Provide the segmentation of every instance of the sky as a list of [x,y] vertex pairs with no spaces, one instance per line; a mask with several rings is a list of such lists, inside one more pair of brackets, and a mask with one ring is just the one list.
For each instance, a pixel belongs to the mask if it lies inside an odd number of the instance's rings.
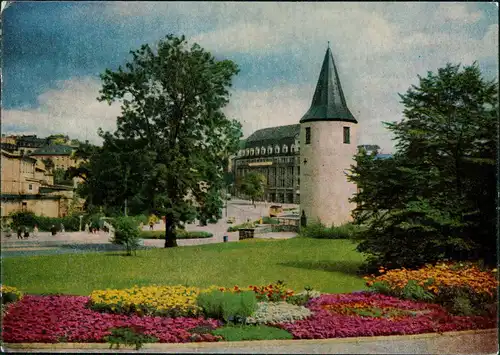
[[329,40],[348,106],[359,122],[358,144],[378,144],[384,154],[394,152],[394,141],[382,122],[401,121],[403,108],[398,93],[404,93],[430,70],[434,72],[448,63],[470,65],[476,60],[487,80],[498,80],[498,4],[491,2],[389,2],[301,2],[37,2],[14,2],[2,12],[3,61],[2,66],[2,134],[36,134],[41,137],[56,133],[63,133],[75,138],[99,143],[98,128],[114,131],[120,110],[119,104],[110,105],[96,101],[101,84],[99,76],[106,68],[115,69],[132,58],[129,52],[147,43],[152,45],[168,34],[185,35],[190,44],[196,42],[218,58],[231,59],[239,65],[240,72],[233,80],[230,103],[224,110],[227,116],[241,121],[244,137],[261,128],[297,123],[309,108]]

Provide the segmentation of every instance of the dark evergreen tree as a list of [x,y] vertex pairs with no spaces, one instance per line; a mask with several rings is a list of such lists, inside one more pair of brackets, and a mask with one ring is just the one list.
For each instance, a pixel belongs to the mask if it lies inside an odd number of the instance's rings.
[[498,83],[484,80],[476,64],[462,68],[449,64],[445,68],[439,69],[437,75],[429,72],[426,78],[420,77],[420,85],[411,87],[406,94],[400,96],[405,107],[403,121],[387,124],[397,140],[397,152],[392,159],[380,160],[361,151],[356,158],[357,166],[352,167],[350,177],[357,184],[360,191],[353,199],[358,205],[353,214],[357,222],[367,224],[368,228],[363,234],[359,250],[369,255],[368,263],[371,268],[382,264],[387,267],[414,266],[444,258],[461,259],[482,259],[491,264],[496,260],[496,193],[495,164],[497,137],[498,99]]

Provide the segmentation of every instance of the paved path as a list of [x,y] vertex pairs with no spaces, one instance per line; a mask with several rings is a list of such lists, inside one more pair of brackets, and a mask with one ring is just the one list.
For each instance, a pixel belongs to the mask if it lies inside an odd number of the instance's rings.
[[[54,236],[49,232],[39,232],[36,237],[31,235],[28,239],[18,240],[16,234],[7,239],[2,233],[1,241],[2,257],[45,255],[68,253],[77,253],[93,251],[101,251],[122,250],[122,247],[111,244],[109,240],[110,234],[101,231],[95,234],[83,232],[72,232],[58,233]],[[191,231],[206,231],[213,234],[212,238],[189,239],[181,239],[177,241],[179,246],[186,246],[219,243],[223,242],[223,237],[227,234],[229,242],[239,241],[238,232],[226,233],[229,225],[225,216],[215,224],[209,224],[205,227],[194,224],[186,224],[186,230]],[[255,207],[247,201],[236,200],[229,203],[227,217],[235,217],[235,225],[244,222],[248,219],[253,221],[268,214],[269,204],[257,203]],[[294,237],[297,233],[287,232],[256,234],[254,238],[286,239]],[[164,247],[164,239],[145,239],[143,243],[144,248],[155,247]],[[155,224],[155,230],[164,230],[164,224]],[[295,207],[295,205],[285,205],[284,207],[290,206]],[[143,228],[149,230],[149,225]]]
[[[271,341],[203,343],[171,344],[147,344],[137,352],[146,353],[207,353],[268,354],[400,354],[496,354],[498,347],[498,338],[496,330],[488,330],[484,331],[474,332],[469,331],[444,333],[443,335],[433,334],[422,334],[418,335],[364,338],[329,339],[311,340]],[[88,349],[72,347],[71,344],[38,345],[32,344],[35,349],[17,349],[6,347],[6,352],[47,352],[49,349],[51,353],[102,353],[131,352],[130,348],[109,351],[106,344],[91,344]]]

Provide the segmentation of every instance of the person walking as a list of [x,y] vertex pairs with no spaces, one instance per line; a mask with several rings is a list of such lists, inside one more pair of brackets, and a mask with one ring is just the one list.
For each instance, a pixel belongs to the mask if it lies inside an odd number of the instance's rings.
[[60,224],[60,229],[61,233],[65,233],[65,229],[63,223]]
[[33,229],[33,236],[35,239],[38,235],[39,230],[37,225],[35,224],[34,228]]
[[57,234],[57,230],[54,224],[53,226],[52,224],[51,228],[51,232],[52,236],[55,236]]
[[17,230],[17,239],[22,239],[22,231],[23,233],[22,228],[20,225]]

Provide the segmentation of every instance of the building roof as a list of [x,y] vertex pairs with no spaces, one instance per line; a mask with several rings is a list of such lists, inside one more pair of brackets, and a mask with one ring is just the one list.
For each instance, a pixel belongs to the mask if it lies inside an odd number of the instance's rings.
[[329,46],[326,52],[317,84],[310,108],[300,120],[301,123],[313,121],[343,121],[357,123],[357,121],[349,110],[346,103],[336,66]]
[[74,148],[70,146],[62,145],[48,145],[38,149],[31,153],[32,156],[41,155],[71,155],[72,152]]
[[16,141],[16,144],[21,147],[24,147],[25,144],[41,147],[46,144],[47,144],[47,139],[43,138],[39,138],[35,135],[28,135],[26,136],[19,136],[15,137]]
[[258,130],[251,135],[247,138],[246,143],[249,144],[266,141],[280,142],[284,139],[292,139],[300,133],[300,124],[293,124],[295,125],[290,125],[274,127],[266,128]]
[[28,156],[24,155],[17,154],[1,149],[1,154],[7,157],[15,159],[20,159],[34,163],[37,161],[35,158],[32,158]]

